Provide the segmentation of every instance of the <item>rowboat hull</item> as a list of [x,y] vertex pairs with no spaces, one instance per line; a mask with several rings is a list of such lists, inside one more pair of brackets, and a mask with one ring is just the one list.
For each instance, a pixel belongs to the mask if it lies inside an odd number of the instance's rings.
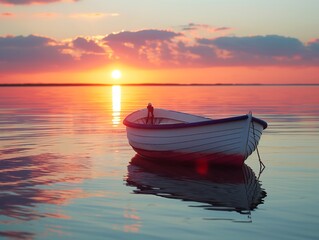
[[176,163],[192,163],[199,161],[203,163],[212,164],[233,165],[238,166],[242,165],[247,158],[256,148],[263,131],[268,126],[265,122],[252,116],[251,114],[228,118],[214,120],[194,115],[160,109],[156,109],[155,114],[155,118],[153,124],[146,124],[145,116],[148,114],[144,110],[136,111],[125,118],[124,123],[126,127],[129,143],[136,152],[143,157]]

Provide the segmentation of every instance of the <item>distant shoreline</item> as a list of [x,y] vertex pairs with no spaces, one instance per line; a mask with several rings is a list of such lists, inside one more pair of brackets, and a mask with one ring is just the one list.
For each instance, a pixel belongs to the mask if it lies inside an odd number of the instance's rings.
[[115,84],[111,84],[89,83],[0,83],[0,87],[83,87],[112,86],[116,85],[125,86],[319,86],[319,82],[318,84],[314,83],[306,83],[288,84],[284,84],[280,83],[276,84],[250,83],[252,84],[240,83],[216,83],[212,84],[198,83],[192,83],[188,84],[180,83],[182,84],[176,83],[133,83]]

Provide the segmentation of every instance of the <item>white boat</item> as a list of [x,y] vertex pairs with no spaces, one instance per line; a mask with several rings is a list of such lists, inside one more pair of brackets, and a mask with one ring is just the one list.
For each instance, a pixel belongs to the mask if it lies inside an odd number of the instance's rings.
[[241,166],[257,147],[262,134],[263,130],[267,128],[267,123],[259,118],[253,117],[251,113],[244,115],[219,119],[214,119],[170,110],[155,108],[153,121],[147,118],[148,113],[147,109],[141,109],[130,114],[125,118],[123,122],[126,127],[127,135],[129,143],[136,152],[141,156],[155,160],[168,161],[172,163],[180,162],[202,164],[216,164]]

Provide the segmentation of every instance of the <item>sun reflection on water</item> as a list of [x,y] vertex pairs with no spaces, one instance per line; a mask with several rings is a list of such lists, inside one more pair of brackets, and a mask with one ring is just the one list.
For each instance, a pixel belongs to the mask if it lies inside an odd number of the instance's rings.
[[120,115],[121,111],[121,86],[117,85],[113,85],[115,86],[112,86],[112,111],[113,109],[112,116],[112,120],[113,126],[118,126],[120,123],[121,119]]

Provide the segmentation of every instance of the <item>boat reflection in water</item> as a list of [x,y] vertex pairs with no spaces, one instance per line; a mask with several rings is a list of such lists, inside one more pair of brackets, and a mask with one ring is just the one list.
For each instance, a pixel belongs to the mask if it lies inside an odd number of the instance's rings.
[[[261,188],[261,184],[252,169],[245,164],[240,168],[232,168],[210,167],[204,171],[199,167],[183,167],[160,164],[158,162],[150,161],[136,155],[131,161],[128,167],[127,185],[135,187],[134,194],[151,194],[162,197],[202,203],[199,207],[209,210],[214,210],[232,212],[237,212],[247,216],[243,222],[251,222],[251,211],[257,208],[258,205],[263,203],[266,194],[265,190]],[[230,220],[234,221],[234,219],[218,218],[224,220]],[[215,220],[217,218],[207,218]]]

